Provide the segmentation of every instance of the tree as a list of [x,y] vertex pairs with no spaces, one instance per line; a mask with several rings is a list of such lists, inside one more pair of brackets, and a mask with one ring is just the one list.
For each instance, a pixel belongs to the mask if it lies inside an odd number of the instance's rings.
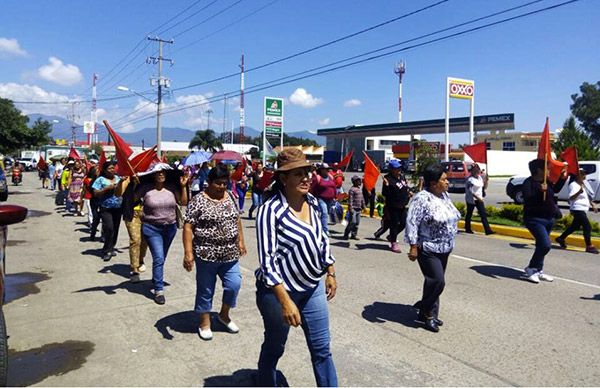
[[25,141],[25,145],[31,147],[38,147],[49,143],[51,139],[50,138],[50,134],[52,130],[52,124],[46,120],[42,120],[39,117],[27,131]]
[[573,103],[570,107],[573,115],[581,122],[583,128],[592,138],[596,146],[600,145],[600,81],[595,84],[591,84],[584,82],[580,87],[581,95],[575,94],[571,96]]
[[575,146],[577,150],[579,160],[596,160],[600,159],[600,147],[593,145],[589,135],[582,130],[576,123],[575,117],[572,116],[564,122],[563,128],[554,144],[554,149],[557,155],[559,155],[568,147]]
[[26,135],[29,130],[27,126],[28,121],[28,117],[24,115],[16,108],[11,100],[0,98],[0,152],[6,154],[15,152],[26,145]]
[[190,149],[196,148],[203,149],[209,151],[214,152],[222,148],[222,142],[215,136],[215,132],[210,129],[205,130],[198,130],[190,141],[189,146]]

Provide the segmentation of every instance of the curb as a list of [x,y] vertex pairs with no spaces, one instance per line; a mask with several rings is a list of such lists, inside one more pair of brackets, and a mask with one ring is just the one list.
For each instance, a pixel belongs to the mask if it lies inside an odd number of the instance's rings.
[[[490,228],[495,232],[500,235],[515,237],[531,240],[535,240],[534,239],[530,232],[525,228],[512,227],[494,224],[490,224]],[[575,235],[571,235],[566,238],[565,242],[569,245],[585,248],[586,246],[583,236]],[[483,233],[484,229],[482,224],[477,222],[471,222],[472,230]],[[600,239],[596,238],[592,238],[592,243],[596,248],[600,248]],[[553,244],[556,237],[560,236],[560,233],[552,231],[550,237]],[[464,220],[460,220],[457,227],[464,229]]]

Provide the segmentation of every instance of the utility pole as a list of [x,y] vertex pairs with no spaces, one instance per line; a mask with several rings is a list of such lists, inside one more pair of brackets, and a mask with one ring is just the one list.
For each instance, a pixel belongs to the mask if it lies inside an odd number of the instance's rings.
[[240,89],[240,131],[239,129],[240,136],[239,143],[244,144],[245,115],[244,102],[244,56],[242,53],[241,61],[241,65],[239,66],[241,70]]
[[207,130],[210,130],[210,116],[213,112],[213,110],[211,109],[209,109],[206,111],[207,115]]
[[152,79],[151,85],[155,86],[155,80],[158,87],[157,110],[157,156],[161,159],[161,124],[162,94],[162,88],[164,87],[168,88],[170,85],[170,80],[162,77],[162,62],[167,61],[173,66],[173,59],[163,58],[163,43],[173,44],[174,40],[164,40],[158,37],[147,37],[148,40],[158,42],[159,46],[159,53],[158,57],[147,57],[147,63],[158,64],[158,77],[156,80]]
[[92,102],[92,104],[91,119],[92,120],[94,129],[92,134],[88,133],[88,146],[90,146],[93,142],[93,137],[96,135],[97,129],[96,125],[97,121],[97,107],[96,102],[97,104],[96,97],[96,82],[98,78],[98,76],[95,72],[93,75]]
[[[227,118],[226,120],[227,112],[227,95],[226,93],[222,96],[224,96],[223,118],[223,123],[222,132],[224,135],[226,130],[226,126]],[[232,144],[233,142],[233,137],[231,140]],[[224,136],[223,139],[225,139]]]
[[403,61],[399,61],[401,62],[397,63],[394,69],[394,73],[398,75],[399,81],[399,87],[398,108],[398,122],[401,123],[402,121],[402,82],[403,76],[405,72],[405,64]]
[[75,105],[79,103],[77,102],[72,102],[72,108],[71,113],[68,117],[68,119],[72,122],[71,129],[71,142],[73,147],[75,147],[76,143],[76,130],[77,126],[75,122],[75,120],[79,119],[79,116],[75,114]]

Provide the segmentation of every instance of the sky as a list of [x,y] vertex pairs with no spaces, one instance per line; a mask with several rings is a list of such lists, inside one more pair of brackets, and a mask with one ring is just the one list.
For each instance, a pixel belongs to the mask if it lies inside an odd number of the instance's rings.
[[[386,0],[305,0],[301,1],[283,0],[129,0],[78,1],[72,0],[3,0],[0,24],[0,97],[14,100],[20,111],[65,116],[74,110],[79,124],[90,118],[93,73],[97,73],[98,120],[108,119],[117,131],[131,132],[156,125],[156,88],[150,85],[150,78],[157,76],[157,65],[145,63],[148,56],[158,56],[158,43],[146,39],[147,35],[175,41],[164,45],[163,57],[172,59],[174,64],[164,62],[163,75],[171,81],[164,98],[162,126],[205,130],[210,109],[210,126],[218,132],[239,126],[239,74],[240,57],[245,56],[246,126],[262,129],[264,96],[285,98],[284,130],[290,132],[351,125],[397,122],[398,79],[393,70],[398,60],[407,63],[403,83],[403,121],[436,119],[445,117],[445,81],[448,76],[475,80],[475,114],[515,113],[515,130],[533,132],[542,130],[547,115],[553,129],[559,128],[570,113],[571,94],[577,93],[582,82],[597,82],[600,77],[600,0],[584,0],[519,19],[419,47],[424,41],[564,2],[566,0],[542,0],[525,7],[423,39],[415,38],[530,2],[533,0]],[[413,47],[384,57],[251,93],[251,87],[394,44],[400,45],[377,54]],[[426,7],[430,8],[330,45],[257,70],[252,69],[381,24]],[[470,104],[464,100],[451,100],[450,117],[468,116]],[[452,144],[465,143],[467,134],[452,136]],[[116,90],[121,85],[146,96],[150,102],[133,93]],[[235,76],[193,87],[189,86],[229,75]],[[226,92],[230,94],[226,107],[221,98]],[[73,106],[65,101],[82,101]],[[50,104],[24,104],[43,101]]]

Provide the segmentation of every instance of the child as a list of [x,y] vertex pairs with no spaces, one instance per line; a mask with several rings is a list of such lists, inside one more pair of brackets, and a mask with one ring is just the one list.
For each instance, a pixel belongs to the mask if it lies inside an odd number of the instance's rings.
[[355,175],[351,179],[353,186],[349,189],[348,206],[348,215],[349,222],[344,233],[344,239],[348,239],[349,237],[355,240],[360,240],[357,236],[358,228],[360,223],[361,213],[365,206],[365,201],[361,189],[361,178]]

